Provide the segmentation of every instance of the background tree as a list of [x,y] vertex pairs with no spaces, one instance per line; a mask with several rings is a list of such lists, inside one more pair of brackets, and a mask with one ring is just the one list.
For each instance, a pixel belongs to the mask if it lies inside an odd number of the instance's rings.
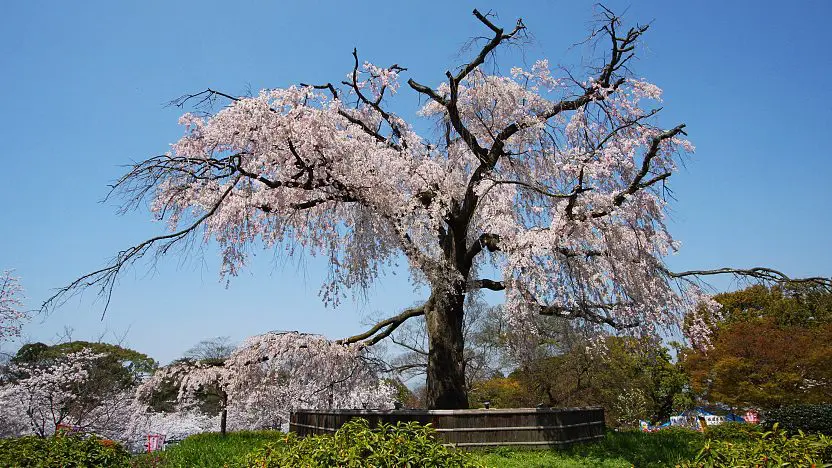
[[109,343],[74,341],[50,346],[43,343],[32,343],[22,346],[10,361],[0,382],[5,384],[2,388],[6,409],[11,435],[18,435],[30,431],[42,436],[51,433],[57,424],[68,424],[81,427],[110,437],[119,438],[125,430],[136,388],[142,379],[154,372],[157,367],[155,360],[140,352]]
[[43,343],[31,343],[22,346],[11,360],[13,364],[30,368],[36,367],[41,368],[48,367],[59,361],[63,360],[69,355],[86,349],[95,354],[100,355],[92,364],[88,370],[90,379],[84,392],[92,397],[98,394],[126,388],[136,385],[142,378],[154,372],[158,365],[155,360],[140,352],[114,344],[98,342],[73,341],[49,346]]
[[681,368],[672,362],[667,348],[652,340],[610,336],[602,339],[595,337],[584,339],[574,337],[557,348],[549,346],[548,356],[541,353],[534,359],[523,363],[506,377],[501,376],[476,383],[471,394],[472,402],[479,404],[489,400],[494,407],[516,406],[527,407],[541,404],[547,406],[604,406],[609,426],[632,425],[639,419],[663,421],[676,411],[690,407],[692,403],[687,378]]
[[[67,346],[47,357],[40,353],[37,359],[26,361],[19,360],[11,364],[12,379],[0,387],[0,417],[3,423],[1,432],[7,436],[16,436],[33,433],[43,437],[53,433],[60,424],[74,426],[109,437],[120,439],[127,427],[137,382],[133,373],[120,371],[120,360],[86,347]],[[117,349],[112,345],[105,345],[98,343],[100,349]],[[43,347],[29,347],[29,351]],[[134,356],[140,353],[127,352]],[[52,350],[46,347],[46,353]],[[145,356],[147,362],[153,362]]]
[[737,407],[771,408],[794,403],[818,403],[832,401],[832,323],[832,294],[823,289],[807,287],[801,284],[770,288],[755,286],[739,291],[717,295],[715,299],[723,305],[721,314],[707,318],[713,330],[712,349],[687,349],[682,353],[683,366],[690,376],[694,390],[709,401],[722,403]]
[[[108,298],[121,270],[151,252],[162,255],[181,242],[215,239],[221,248],[224,275],[234,275],[245,265],[250,246],[259,241],[293,254],[308,252],[328,258],[331,271],[321,293],[327,303],[337,303],[347,289],[365,289],[398,258],[406,257],[414,281],[430,292],[423,303],[377,323],[366,332],[344,339],[345,343],[375,344],[409,319],[424,315],[428,332],[427,403],[434,408],[467,407],[463,330],[466,296],[482,289],[505,291],[505,312],[513,327],[524,327],[536,314],[568,318],[579,326],[642,330],[646,335],[677,326],[681,312],[700,300],[692,279],[712,274],[742,274],[765,280],[789,279],[771,268],[669,271],[663,259],[677,247],[664,222],[666,185],[676,169],[676,158],[692,151],[682,124],[666,127],[657,122],[661,89],[634,76],[629,69],[647,26],[625,27],[617,16],[604,9],[593,38],[602,56],[585,60],[590,69],[553,74],[546,59],[537,61],[530,69],[511,68],[509,75],[489,74],[484,66],[498,47],[522,41],[526,27],[520,19],[507,31],[476,10],[472,13],[489,34],[469,61],[450,71],[436,89],[409,78],[407,85],[427,102],[419,113],[439,130],[431,136],[420,137],[404,119],[390,111],[389,100],[399,89],[403,66],[380,67],[360,60],[356,51],[349,78],[337,86],[330,83],[263,90],[255,97],[238,97],[212,90],[182,97],[177,104],[227,102],[218,113],[184,114],[185,135],[165,154],[137,163],[115,184],[115,192],[126,196],[126,208],[140,206],[148,199],[154,215],[167,220],[173,231],[144,241],[119,253],[112,264],[75,280],[44,305],[48,308],[73,291],[96,284]],[[828,279],[811,279],[829,286]],[[695,336],[704,329],[692,326]]]
[[201,341],[186,351],[183,357],[189,359],[200,361],[213,360],[222,361],[231,355],[237,346],[231,340],[229,336],[221,336]]
[[249,338],[222,362],[213,360],[201,361],[181,360],[161,369],[140,386],[136,394],[139,401],[146,405],[140,416],[150,416],[154,403],[159,401],[159,392],[168,392],[172,384],[177,390],[174,411],[185,412],[201,407],[207,392],[217,392],[222,395],[220,429],[225,432],[226,414],[229,427],[237,429],[279,428],[288,421],[292,408],[392,408],[397,389],[380,378],[375,363],[364,358],[366,352],[357,346],[337,344],[320,336],[293,332],[277,333],[273,332]]

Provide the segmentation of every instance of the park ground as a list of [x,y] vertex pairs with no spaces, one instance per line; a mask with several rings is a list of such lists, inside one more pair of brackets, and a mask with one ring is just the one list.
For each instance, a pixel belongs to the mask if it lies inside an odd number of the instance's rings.
[[[663,431],[656,433],[645,433],[634,431],[615,432],[611,430],[601,442],[583,444],[560,450],[522,450],[503,448],[472,452],[471,456],[486,467],[526,468],[545,467],[656,467],[673,466],[682,461],[693,458],[703,445],[703,435],[690,431]],[[217,434],[202,434],[190,437],[162,452],[138,455],[133,460],[133,467],[192,467],[197,466],[206,468],[242,465],[249,453],[269,443],[279,443],[283,434],[271,431],[231,433],[224,438]]]

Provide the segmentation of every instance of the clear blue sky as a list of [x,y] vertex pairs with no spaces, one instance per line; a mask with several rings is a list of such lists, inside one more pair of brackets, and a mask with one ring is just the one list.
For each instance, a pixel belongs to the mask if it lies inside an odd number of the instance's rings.
[[[460,47],[471,37],[485,33],[469,11],[493,9],[507,27],[521,16],[536,39],[522,54],[503,55],[503,69],[547,56],[552,63],[577,64],[586,47],[569,48],[588,34],[593,2],[562,1],[538,2],[235,2],[68,2],[8,1],[0,18],[0,130],[2,137],[0,268],[15,268],[27,290],[27,306],[36,308],[51,290],[105,263],[116,251],[163,230],[145,211],[118,217],[115,203],[99,203],[126,163],[162,152],[182,133],[176,122],[180,111],[163,104],[185,93],[211,87],[233,93],[305,82],[338,81],[351,69],[351,48],[357,46],[362,58],[381,64],[400,63],[416,80],[437,85],[448,67],[458,64]],[[671,228],[684,247],[670,262],[674,268],[769,265],[795,275],[832,275],[832,250],[829,245],[832,160],[826,142],[832,130],[832,58],[826,35],[831,2],[724,2],[612,1],[607,4],[633,22],[653,22],[635,72],[665,89],[664,125],[685,122],[698,151],[671,183],[679,202],[673,205]],[[317,261],[302,266],[275,264],[271,252],[262,251],[248,270],[227,287],[219,281],[217,253],[209,248],[203,258],[170,258],[150,273],[144,265],[122,277],[105,320],[90,293],[31,323],[24,329],[27,339],[49,341],[66,325],[75,328],[75,339],[93,339],[108,330],[107,340],[127,332],[127,344],[162,361],[172,360],[198,340],[225,334],[237,340],[272,329],[305,330],[336,338],[361,330],[360,320],[370,313],[391,314],[423,297],[405,281],[404,272],[380,282],[367,301],[347,301],[337,310],[325,309],[316,295],[324,272]],[[413,117],[416,100],[404,89],[397,111]]]

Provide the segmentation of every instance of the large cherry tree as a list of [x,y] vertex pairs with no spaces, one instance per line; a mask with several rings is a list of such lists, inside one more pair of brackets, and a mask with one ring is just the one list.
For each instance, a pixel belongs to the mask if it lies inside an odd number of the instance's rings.
[[[163,254],[179,243],[215,240],[221,247],[223,274],[234,275],[245,265],[252,243],[300,254],[325,255],[331,270],[321,292],[325,301],[334,305],[348,290],[366,287],[401,257],[407,260],[413,280],[430,292],[424,303],[396,314],[344,342],[374,345],[411,317],[425,316],[428,334],[427,401],[432,408],[466,408],[463,325],[466,296],[483,289],[504,291],[507,319],[516,327],[526,326],[536,314],[567,317],[584,325],[652,333],[677,326],[680,314],[701,299],[694,279],[708,274],[735,273],[767,280],[788,279],[771,269],[670,272],[663,259],[678,248],[665,224],[666,188],[679,158],[694,150],[681,123],[664,126],[659,122],[661,90],[629,70],[647,26],[624,27],[620,19],[605,9],[593,38],[602,52],[584,71],[553,70],[546,59],[501,75],[485,64],[500,46],[522,42],[527,30],[522,20],[506,30],[475,9],[473,13],[488,35],[469,61],[447,72],[438,87],[400,78],[407,70],[397,64],[385,67],[361,61],[354,51],[354,64],[345,81],[262,90],[257,96],[239,97],[213,90],[183,97],[178,103],[226,103],[218,112],[186,113],[181,119],[186,133],[168,152],[135,164],[115,185],[131,207],[149,200],[154,215],[168,221],[171,231],[120,252],[112,264],[76,280],[57,296],[96,284],[108,298],[119,272],[148,253]],[[425,100],[418,117],[429,122],[435,134],[419,135],[412,124],[390,110],[390,100],[405,87]]]

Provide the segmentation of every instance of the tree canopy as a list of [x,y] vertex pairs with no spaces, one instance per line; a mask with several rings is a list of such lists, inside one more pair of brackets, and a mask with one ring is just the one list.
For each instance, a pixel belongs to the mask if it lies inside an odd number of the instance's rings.
[[[222,275],[234,276],[244,267],[253,244],[283,250],[290,255],[313,254],[329,259],[330,272],[320,292],[325,302],[336,305],[348,290],[366,289],[397,260],[405,258],[413,281],[430,291],[421,304],[395,314],[343,342],[371,345],[386,337],[407,320],[424,314],[428,332],[427,397],[430,408],[467,407],[463,329],[466,297],[484,289],[505,292],[504,314],[513,327],[527,328],[537,315],[567,318],[581,326],[636,331],[647,336],[677,327],[682,312],[700,303],[711,304],[693,279],[714,274],[739,274],[763,280],[789,280],[785,274],[768,268],[670,271],[664,259],[678,248],[664,221],[669,199],[667,188],[679,160],[694,151],[683,123],[660,121],[662,90],[630,70],[648,25],[626,26],[618,16],[603,8],[591,38],[598,56],[585,59],[586,69],[558,70],[542,57],[529,67],[486,67],[496,48],[521,44],[528,31],[521,19],[505,30],[490,15],[472,11],[488,36],[475,44],[473,56],[448,72],[436,88],[409,77],[406,87],[425,101],[418,115],[437,131],[420,136],[412,123],[389,109],[409,70],[398,64],[381,66],[360,60],[357,50],[345,81],[265,89],[253,96],[237,96],[211,89],[182,97],[177,104],[196,107],[181,117],[185,135],[166,153],[135,163],[113,187],[128,208],[148,204],[155,217],[168,223],[172,232],[146,240],[119,253],[113,263],[75,280],[45,304],[46,308],[75,291],[95,284],[108,299],[122,269],[150,253],[164,255],[176,245],[193,241],[216,242],[221,248]],[[707,327],[695,321],[687,329],[701,342]],[[832,285],[827,279],[813,278],[802,281]],[[218,112],[210,105],[224,103]]]

